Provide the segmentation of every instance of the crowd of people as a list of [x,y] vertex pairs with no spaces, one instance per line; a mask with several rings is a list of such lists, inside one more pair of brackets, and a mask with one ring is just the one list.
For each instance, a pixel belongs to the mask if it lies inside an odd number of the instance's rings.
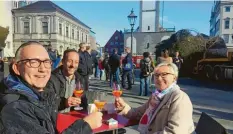
[[[84,43],[79,44],[80,49],[78,51],[73,49],[68,49],[64,51],[63,56],[60,63],[54,68],[53,63],[58,61],[52,59],[54,53],[50,54],[51,48],[47,51],[40,42],[31,41],[23,44],[18,48],[15,54],[15,61],[10,64],[10,74],[1,81],[0,86],[0,133],[13,134],[18,133],[22,134],[31,133],[35,134],[48,133],[53,134],[57,133],[56,124],[58,113],[66,113],[72,111],[74,106],[81,105],[85,110],[87,107],[87,97],[84,95],[80,98],[73,96],[73,91],[76,87],[77,83],[82,83],[85,91],[89,91],[89,77],[93,72],[93,58],[91,54],[90,46]],[[166,51],[164,51],[158,61],[156,67],[153,63],[149,52],[145,52],[140,63],[141,72],[140,77],[140,95],[143,95],[143,88],[146,88],[144,95],[148,95],[148,79],[153,73],[156,89],[149,98],[148,102],[137,108],[132,108],[121,98],[115,98],[115,107],[120,114],[130,119],[139,120],[139,124],[138,129],[142,134],[157,133],[191,134],[194,129],[192,117],[192,104],[187,94],[180,89],[176,82],[178,78],[179,66],[172,63]],[[110,80],[110,86],[112,87],[113,83],[120,84],[119,74],[122,72],[122,87],[128,90],[132,89],[132,85],[131,81],[133,65],[130,48],[125,47],[126,56],[121,60],[115,49],[110,56],[106,55],[100,58],[97,64],[102,73],[105,72],[106,78]],[[61,133],[68,134],[72,133],[85,134],[91,134],[93,129],[100,127],[102,124],[102,118],[103,114],[100,112],[94,112],[81,119],[76,121]],[[128,86],[126,87],[126,77],[128,81]]]

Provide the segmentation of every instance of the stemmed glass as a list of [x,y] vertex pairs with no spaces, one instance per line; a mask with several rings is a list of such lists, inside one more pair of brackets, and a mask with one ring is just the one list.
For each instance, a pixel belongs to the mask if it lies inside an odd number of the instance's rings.
[[115,95],[115,98],[120,97],[122,95],[123,91],[121,89],[119,84],[116,84],[114,81],[113,85],[113,89],[112,93],[114,97]]
[[[83,90],[84,92],[83,88],[83,84],[80,83],[80,81],[76,84],[76,88],[74,89],[74,93],[73,93],[75,97],[77,97],[81,99],[81,98],[83,94]],[[78,105],[75,107],[73,108],[76,110],[82,110],[83,108]]]
[[104,106],[106,103],[106,93],[104,92],[96,92],[95,100],[94,103],[96,106],[99,112],[101,112],[104,107]]

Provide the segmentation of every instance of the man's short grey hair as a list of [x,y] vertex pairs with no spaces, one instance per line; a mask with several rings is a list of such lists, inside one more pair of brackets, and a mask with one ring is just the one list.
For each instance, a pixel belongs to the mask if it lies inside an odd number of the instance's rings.
[[158,64],[155,69],[156,69],[162,66],[167,66],[173,71],[175,76],[178,78],[179,70],[178,72],[178,67],[173,63],[165,62],[161,62],[163,63]]
[[[25,47],[31,45],[39,45],[43,46],[40,42],[34,41],[29,41],[25,43],[24,43],[16,50],[15,57],[15,61],[17,62],[22,59],[20,59],[21,50]],[[35,49],[35,51],[36,51],[36,50]]]

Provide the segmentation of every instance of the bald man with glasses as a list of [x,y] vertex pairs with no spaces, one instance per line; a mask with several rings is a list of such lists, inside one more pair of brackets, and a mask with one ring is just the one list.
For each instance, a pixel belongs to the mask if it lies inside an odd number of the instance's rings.
[[[53,90],[45,89],[45,87],[51,75],[52,61],[51,61],[47,52],[43,45],[37,42],[32,41],[21,45],[16,52],[16,61],[12,65],[10,69],[11,74],[3,80],[0,84],[0,133],[13,134],[56,134],[57,132],[56,127],[57,107],[56,97],[58,96]],[[62,132],[64,134],[68,133],[89,134],[93,133],[92,130],[93,129],[101,126],[102,118],[102,113],[98,112],[89,115],[83,119],[75,121],[72,125]],[[94,118],[97,121],[93,121]]]

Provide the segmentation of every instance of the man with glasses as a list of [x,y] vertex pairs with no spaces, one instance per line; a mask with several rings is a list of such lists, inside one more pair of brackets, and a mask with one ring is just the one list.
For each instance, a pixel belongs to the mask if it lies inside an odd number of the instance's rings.
[[173,63],[164,62],[157,65],[154,72],[155,74],[155,83],[156,89],[147,102],[141,106],[137,108],[132,108],[121,98],[116,98],[115,103],[117,108],[121,113],[118,113],[123,115],[130,119],[140,120],[139,124],[138,129],[140,133],[162,134],[191,134],[194,130],[194,126],[192,117],[193,109],[192,104],[187,94],[181,90],[177,84],[178,72],[178,67]]
[[[15,133],[24,134],[32,133],[33,134],[53,134],[57,133],[56,129],[57,105],[56,99],[57,95],[52,90],[44,89],[51,75],[51,71],[52,63],[46,50],[40,43],[31,41],[23,44],[17,49],[15,57],[16,61],[12,65],[10,69],[11,74],[2,81],[0,85],[0,133],[15,134]],[[91,114],[83,119],[76,121],[62,133],[76,133],[87,134],[92,133],[92,129],[100,126],[102,119],[102,113],[98,112]],[[94,123],[93,119],[97,119]]]

